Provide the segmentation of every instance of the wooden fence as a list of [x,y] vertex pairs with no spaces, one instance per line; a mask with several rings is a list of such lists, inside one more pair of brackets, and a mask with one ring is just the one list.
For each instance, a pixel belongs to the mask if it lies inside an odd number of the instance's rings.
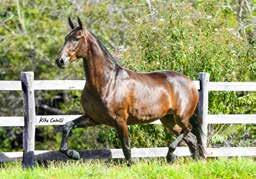
[[[24,126],[23,139],[23,152],[4,152],[0,153],[0,162],[10,161],[19,159],[23,157],[23,166],[33,166],[33,160],[67,160],[66,156],[59,152],[55,151],[43,151],[35,150],[35,130],[36,126],[45,125],[62,125],[78,117],[80,115],[36,115],[35,108],[35,103],[34,90],[82,90],[86,80],[34,80],[34,76],[33,72],[21,72],[21,81],[0,81],[0,91],[23,91],[24,101],[24,116],[20,116],[0,117],[0,126],[4,127],[7,126],[11,127],[20,126]],[[256,115],[252,114],[213,115],[208,114],[208,97],[209,91],[256,91],[256,82],[209,82],[209,73],[199,73],[199,81],[193,81],[199,90],[200,94],[200,100],[198,109],[198,113],[202,118],[202,128],[205,135],[202,136],[203,144],[206,147],[207,157],[230,156],[256,156],[256,147],[232,147],[210,148],[207,147],[208,124],[256,124]],[[92,150],[80,151],[81,157],[86,159],[105,158],[124,158],[123,154],[121,149],[103,149],[101,150]],[[132,157],[161,157],[166,156],[168,148],[166,147],[161,147],[157,148],[132,148]],[[190,153],[187,147],[178,147],[175,152],[176,155],[181,156],[189,156]],[[156,121],[151,124],[160,124],[160,121]]]

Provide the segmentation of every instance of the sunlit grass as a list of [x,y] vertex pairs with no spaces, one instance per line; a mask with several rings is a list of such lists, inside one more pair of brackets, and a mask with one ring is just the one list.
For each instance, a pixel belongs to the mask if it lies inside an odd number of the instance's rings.
[[95,160],[93,161],[83,161],[53,162],[49,163],[48,167],[37,166],[32,170],[23,170],[20,163],[9,163],[2,166],[0,170],[0,178],[8,179],[11,178],[17,179],[24,178],[28,179],[41,178],[59,178],[63,179],[70,178],[74,179],[79,178],[129,178],[175,178],[179,179],[184,178],[189,179],[208,178],[256,178],[256,165],[255,160],[247,158],[234,158],[210,159],[206,161],[201,161],[197,162],[183,158],[177,161],[172,165],[167,164],[164,160],[160,159],[140,160],[130,167],[120,163]]

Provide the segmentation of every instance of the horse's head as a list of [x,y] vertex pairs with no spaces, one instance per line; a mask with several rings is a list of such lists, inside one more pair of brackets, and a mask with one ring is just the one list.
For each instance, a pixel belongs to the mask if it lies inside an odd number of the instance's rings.
[[86,57],[88,48],[87,39],[86,37],[88,32],[86,29],[84,29],[81,21],[79,17],[77,18],[78,22],[78,26],[76,28],[70,18],[69,16],[68,21],[71,28],[71,32],[70,33],[66,35],[64,44],[57,59],[56,58],[56,63],[58,67],[63,68],[69,64],[70,63],[76,60],[76,59]]

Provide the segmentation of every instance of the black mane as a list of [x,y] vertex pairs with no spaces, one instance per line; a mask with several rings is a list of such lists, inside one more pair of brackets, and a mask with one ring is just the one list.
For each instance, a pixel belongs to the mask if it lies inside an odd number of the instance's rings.
[[96,39],[99,46],[103,52],[106,58],[110,59],[113,63],[119,66],[119,65],[116,59],[108,50],[99,39],[94,33],[90,31],[91,35]]

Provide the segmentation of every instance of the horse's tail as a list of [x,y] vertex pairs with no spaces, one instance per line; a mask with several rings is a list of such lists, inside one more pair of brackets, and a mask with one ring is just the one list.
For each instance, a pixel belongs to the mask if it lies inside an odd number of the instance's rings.
[[[192,126],[192,130],[191,132],[196,136],[197,140],[197,144],[199,152],[200,157],[205,158],[206,151],[204,147],[202,142],[202,138],[201,137],[206,134],[204,134],[202,129],[201,126],[201,121],[202,121],[197,113],[195,112],[190,121],[190,122]],[[197,109],[196,110],[197,112]]]

